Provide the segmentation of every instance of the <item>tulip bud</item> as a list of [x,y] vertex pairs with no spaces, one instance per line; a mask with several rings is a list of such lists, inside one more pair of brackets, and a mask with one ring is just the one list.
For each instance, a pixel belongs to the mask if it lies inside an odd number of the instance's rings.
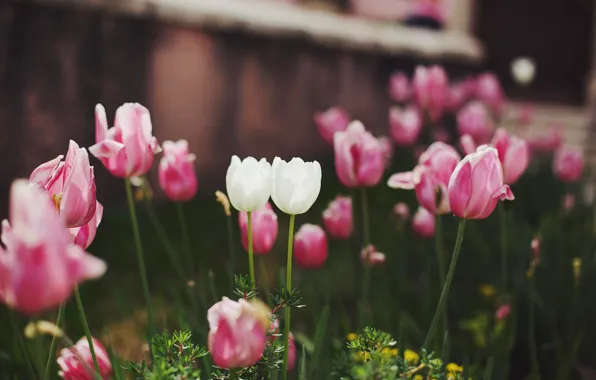
[[404,202],[400,202],[396,204],[395,204],[393,208],[393,211],[396,216],[398,216],[399,219],[404,221],[408,219],[410,215],[410,210],[408,205]]
[[402,108],[396,106],[389,109],[389,123],[391,135],[397,144],[403,146],[410,146],[416,142],[422,130],[422,118],[418,110],[415,106],[410,106]]
[[420,109],[428,113],[432,121],[436,122],[441,118],[446,107],[448,92],[448,78],[443,68],[439,66],[424,67],[418,66],[415,70],[412,86],[415,100]]
[[324,231],[320,226],[311,224],[303,224],[296,233],[294,239],[294,257],[299,265],[302,267],[312,269],[318,268],[324,265],[328,255],[328,242]]
[[412,227],[414,231],[420,236],[424,238],[429,238],[435,235],[435,216],[424,207],[418,207],[418,208],[412,219]]
[[508,184],[512,184],[516,182],[526,170],[528,166],[530,158],[530,152],[528,143],[522,138],[508,134],[502,127],[495,132],[492,140],[492,144],[497,150],[502,165],[504,178],[504,183]]
[[499,81],[495,74],[491,73],[486,73],[479,75],[476,79],[475,89],[476,91],[476,96],[480,101],[484,103],[496,114],[500,114],[503,108],[505,98]]
[[458,164],[450,178],[448,189],[450,207],[452,212],[460,218],[483,219],[491,214],[499,200],[513,200],[514,197],[508,185],[503,183],[503,173],[496,149],[486,146],[480,146],[476,152],[468,155]]
[[358,121],[354,121],[348,127],[346,131],[336,133],[334,141],[335,157],[335,167],[338,178],[346,187],[375,186],[381,180],[386,164],[386,151],[383,146],[378,140],[365,130],[363,124]]
[[314,121],[322,138],[328,143],[333,144],[335,132],[342,131],[346,129],[350,122],[349,116],[345,110],[339,107],[333,107],[324,112],[319,112],[314,115]]
[[498,320],[502,320],[506,319],[509,315],[511,311],[511,306],[508,304],[503,304],[505,305],[501,305],[496,311],[495,314],[495,318]]
[[[63,348],[60,352],[60,356],[56,359],[60,368],[59,375],[62,379],[69,380],[93,380],[96,378],[88,371],[94,369],[94,363],[87,338],[83,337],[73,347],[67,348]],[[99,369],[101,375],[101,379],[110,379],[113,371],[110,359],[106,350],[99,340],[92,338],[93,346]],[[84,364],[80,362],[83,360]]]
[[568,212],[572,210],[575,205],[576,200],[574,195],[570,193],[566,193],[563,198],[563,208],[565,212]]
[[402,72],[397,72],[392,74],[389,80],[389,94],[393,101],[398,102],[398,103],[407,101],[410,97],[411,93],[410,85],[408,77]]
[[[251,213],[253,241],[253,250],[255,254],[266,254],[270,252],[275,242],[278,232],[278,225],[277,216],[269,203],[266,203],[264,207]],[[247,212],[243,211],[239,213],[239,222],[241,233],[241,240],[243,248],[248,252],[248,219]]]
[[481,144],[488,142],[488,141],[493,133],[494,126],[493,122],[484,105],[476,100],[465,105],[457,114],[457,123],[458,133],[461,135],[469,134],[475,141]]
[[321,186],[321,166],[317,161],[309,162],[305,162],[300,158],[293,158],[291,161],[287,162],[275,156],[272,168],[272,188],[271,197],[278,208],[287,214],[293,215],[302,214],[308,211],[312,206],[316,200],[319,194]]
[[323,213],[322,217],[324,226],[332,237],[340,239],[346,239],[350,237],[353,231],[352,201],[351,197],[337,196],[334,201],[330,202],[328,208]]
[[584,165],[583,153],[579,150],[566,147],[561,147],[555,154],[553,164],[553,169],[555,174],[561,181],[570,183],[578,181],[582,176]]
[[194,154],[189,154],[188,147],[188,143],[185,139],[175,142],[167,140],[163,142],[163,156],[160,161],[158,175],[159,173],[159,183],[162,189],[168,198],[173,201],[189,201],[197,194],[197,179],[194,166],[194,162],[196,158]]
[[540,239],[537,237],[536,237],[532,239],[531,244],[531,249],[534,257],[534,261],[538,261],[540,256]]
[[362,262],[371,266],[381,265],[385,262],[386,258],[385,254],[381,253],[376,250],[375,246],[369,245],[362,249],[361,254],[361,258]]
[[243,299],[236,302],[224,296],[221,301],[212,306],[208,311],[207,317],[209,324],[208,346],[215,365],[222,368],[235,368],[252,366],[259,361],[265,349],[267,338],[267,332],[269,323],[268,314],[265,308],[258,306],[254,303],[250,303]]
[[227,195],[233,207],[240,211],[254,211],[263,208],[267,202],[271,194],[271,187],[272,181],[271,166],[264,157],[259,161],[252,157],[248,157],[241,161],[238,156],[234,155],[228,168],[226,178]]

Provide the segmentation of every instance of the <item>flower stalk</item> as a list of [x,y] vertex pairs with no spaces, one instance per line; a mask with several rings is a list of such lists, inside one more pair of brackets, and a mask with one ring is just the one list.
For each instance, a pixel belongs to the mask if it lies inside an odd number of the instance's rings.
[[[295,215],[290,215],[287,258],[286,277],[286,289],[289,293],[292,289],[292,255],[294,231]],[[289,350],[289,339],[290,327],[291,309],[289,306],[285,306],[285,318],[283,338],[284,349],[283,364],[283,379],[287,380],[287,374]]]

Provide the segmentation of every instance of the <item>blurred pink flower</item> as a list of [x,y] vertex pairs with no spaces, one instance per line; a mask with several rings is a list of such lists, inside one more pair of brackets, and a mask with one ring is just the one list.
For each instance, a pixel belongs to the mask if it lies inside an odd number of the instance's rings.
[[410,83],[409,79],[402,71],[393,73],[389,80],[389,94],[393,101],[400,103],[410,100],[411,92]]
[[35,314],[62,304],[68,299],[75,285],[89,279],[101,277],[106,270],[106,264],[101,260],[89,254],[72,242],[72,238],[46,194],[36,186],[24,180],[17,180],[11,185],[10,200],[10,222],[3,221],[1,239],[5,246],[5,250],[0,247],[0,300],[10,307],[27,314]]
[[535,111],[533,106],[529,104],[525,104],[519,107],[517,119],[520,126],[525,127],[531,124],[533,121]]
[[376,250],[375,246],[369,245],[361,250],[361,260],[365,263],[372,266],[380,265],[384,263],[386,258],[385,254],[381,253]]
[[509,315],[511,311],[511,307],[509,304],[505,304],[500,306],[499,307],[495,313],[495,318],[498,320],[502,320],[506,319]]
[[447,109],[450,111],[455,112],[465,104],[470,98],[473,94],[475,90],[475,83],[472,78],[468,78],[463,81],[455,83],[450,86],[448,91],[447,102]]
[[188,143],[185,139],[175,142],[167,140],[163,142],[163,155],[160,161],[158,171],[160,186],[168,198],[173,201],[189,201],[196,195],[198,186],[194,163],[196,158],[194,154],[189,153]]
[[208,311],[207,317],[209,324],[208,346],[215,365],[222,368],[235,368],[252,366],[259,361],[265,349],[267,338],[267,330],[269,326],[268,313],[253,304],[241,299],[236,302],[224,296],[221,301],[213,305]]
[[314,116],[314,121],[322,138],[328,143],[333,144],[335,132],[344,131],[348,126],[350,122],[349,114],[342,108],[338,107],[334,107],[322,112],[317,112]]
[[540,240],[538,237],[534,237],[531,242],[531,249],[534,257],[534,261],[538,261],[540,257]]
[[503,183],[503,172],[497,150],[487,146],[480,146],[475,153],[469,154],[458,164],[453,173],[449,182],[448,191],[451,210],[457,217],[472,219],[484,219],[492,213],[499,200],[513,200],[514,197],[508,185]]
[[487,143],[492,135],[494,130],[494,125],[490,115],[484,105],[477,101],[472,101],[462,108],[457,114],[457,124],[458,132],[460,136],[468,134],[479,144]]
[[575,206],[576,200],[574,195],[570,193],[566,193],[563,198],[563,209],[568,212]]
[[560,147],[555,154],[553,162],[553,169],[555,174],[561,181],[570,183],[578,181],[582,175],[584,167],[584,163],[583,152],[580,150],[567,147]]
[[[252,227],[253,251],[256,254],[264,255],[270,252],[276,240],[278,232],[278,220],[277,216],[269,202],[267,202],[264,207],[251,213]],[[248,252],[248,213],[243,211],[239,213],[239,224],[241,232],[241,242],[245,251]]]
[[417,0],[411,3],[411,8],[409,14],[410,16],[414,16],[430,18],[435,20],[440,23],[444,23],[447,15],[451,6],[451,0]]
[[446,107],[449,87],[448,78],[443,68],[435,65],[435,66],[426,67],[420,66],[416,67],[412,85],[414,98],[420,110],[428,113],[432,121],[437,122],[442,116]]
[[465,134],[460,137],[460,145],[465,155],[472,153],[476,152],[477,146],[472,136],[468,134]]
[[492,140],[492,145],[497,149],[499,158],[502,164],[504,179],[504,183],[509,184],[513,184],[518,180],[528,167],[530,159],[530,152],[528,142],[522,138],[513,135],[509,135],[504,128],[499,128],[495,133]]
[[555,151],[563,145],[564,139],[562,132],[563,126],[557,123],[552,123],[547,126],[545,133],[538,136],[534,136],[528,140],[530,147],[531,151],[540,153],[545,152],[551,152]]
[[[63,380],[96,380],[95,373],[90,373],[89,369],[94,370],[94,362],[90,350],[89,344],[87,339],[83,336],[74,346],[67,348],[63,348],[60,352],[57,362],[60,368],[59,375]],[[112,364],[106,350],[99,340],[92,338],[93,345],[101,376],[105,380],[110,379],[113,372]],[[81,358],[85,362],[81,364]]]
[[429,211],[425,207],[419,206],[417,210],[412,219],[412,227],[415,233],[424,238],[429,238],[435,235],[435,216]]
[[337,132],[334,137],[335,159],[335,167],[338,178],[346,187],[375,186],[381,180],[386,164],[387,155],[386,146],[376,138],[369,133],[360,122],[356,121],[350,124],[346,131]]
[[408,205],[404,202],[399,202],[393,206],[393,212],[400,220],[404,220],[404,221],[408,219],[410,215],[410,209]]
[[389,138],[385,136],[382,136],[377,139],[380,146],[384,160],[384,167],[387,168],[390,166],[393,155],[393,145]]
[[493,113],[500,115],[503,109],[505,99],[498,77],[493,73],[488,72],[480,75],[476,78],[475,93],[476,97],[490,108]]
[[320,226],[312,224],[303,224],[296,233],[294,240],[294,257],[298,265],[304,268],[314,269],[323,266],[327,259],[328,253],[328,244],[326,235],[324,231]]
[[88,148],[95,157],[99,159],[109,172],[113,175],[120,178],[129,178],[146,174],[152,166],[155,154],[161,151],[156,139],[152,134],[152,127],[150,115],[148,109],[137,103],[125,103],[117,109],[114,123],[114,127],[108,129],[108,124],[105,109],[100,103],[95,107],[96,131],[96,144]]
[[389,111],[389,124],[391,136],[396,143],[401,146],[409,146],[415,143],[419,137],[422,130],[422,117],[418,110],[415,106],[411,105],[403,108],[398,106],[391,107]]
[[62,155],[37,167],[31,174],[29,180],[39,186],[48,193],[60,214],[62,219],[67,227],[79,227],[88,223],[95,214],[96,200],[96,188],[93,168],[90,164],[88,154],[84,148],[80,148],[76,142],[70,140],[68,152],[64,161]]
[[335,200],[329,203],[328,207],[323,213],[322,217],[325,228],[332,237],[340,239],[346,239],[350,237],[353,231],[352,198],[338,195]]

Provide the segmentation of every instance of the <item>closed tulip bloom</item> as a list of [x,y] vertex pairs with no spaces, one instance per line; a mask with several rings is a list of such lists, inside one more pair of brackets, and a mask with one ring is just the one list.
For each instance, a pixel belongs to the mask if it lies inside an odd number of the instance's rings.
[[570,183],[578,181],[582,176],[584,165],[583,153],[579,150],[566,147],[561,147],[555,154],[553,164],[553,169],[555,174],[561,181]]
[[[94,370],[94,362],[90,350],[89,344],[87,338],[83,337],[73,346],[69,348],[63,348],[60,352],[57,362],[60,369],[59,375],[62,379],[69,380],[96,380],[95,373],[90,373],[89,368]],[[108,379],[112,377],[113,370],[109,356],[106,350],[99,340],[92,338],[93,345],[99,368],[101,379]],[[80,363],[82,359],[85,363]]]
[[492,119],[485,106],[479,102],[475,101],[469,103],[460,110],[457,114],[457,126],[459,135],[469,134],[477,143],[482,144],[487,143],[493,133],[494,127]]
[[429,238],[435,235],[435,218],[433,214],[425,208],[420,206],[417,210],[412,219],[412,227],[415,233],[424,238]]
[[323,266],[328,256],[328,244],[326,235],[324,231],[320,226],[312,224],[303,224],[296,233],[294,239],[294,257],[299,265],[304,268],[313,269]]
[[337,196],[336,199],[329,203],[328,207],[323,213],[322,217],[325,228],[332,237],[340,239],[346,239],[351,236],[353,229],[352,198],[343,196]]
[[233,207],[239,211],[255,211],[264,207],[270,197],[271,193],[272,179],[271,166],[264,157],[259,161],[252,157],[248,157],[241,161],[239,157],[234,155],[228,168],[226,176],[226,184],[228,197]]
[[344,109],[339,107],[333,107],[323,112],[319,112],[314,115],[314,121],[322,138],[328,143],[333,144],[335,132],[344,131],[350,123],[350,117]]
[[476,151],[477,147],[476,143],[471,135],[467,134],[465,134],[460,137],[460,145],[464,154],[468,154],[473,153]]
[[407,220],[410,216],[410,209],[408,205],[404,202],[399,202],[393,206],[393,213],[401,220]]
[[540,238],[536,237],[534,237],[531,242],[531,245],[530,245],[535,262],[536,261],[538,261],[540,257]]
[[386,166],[386,149],[379,140],[366,131],[362,123],[358,121],[354,121],[348,127],[346,131],[336,133],[334,142],[335,154],[335,167],[338,178],[346,187],[368,187],[377,185],[381,179]]
[[29,180],[45,190],[50,196],[60,214],[62,219],[67,227],[79,227],[88,223],[95,213],[96,201],[96,188],[93,168],[90,164],[88,154],[84,148],[80,148],[77,143],[71,140],[65,160],[62,161],[63,156],[61,155],[52,160],[40,165],[32,172]]
[[511,307],[509,304],[505,304],[500,306],[499,307],[495,313],[495,318],[498,320],[502,320],[506,319],[509,315],[511,311]]
[[[278,232],[278,223],[277,216],[269,202],[267,202],[263,208],[252,212],[251,217],[252,220],[253,250],[255,254],[266,254],[270,252],[276,240]],[[239,213],[239,222],[241,233],[241,240],[243,248],[248,252],[248,213],[243,211]]]
[[442,116],[447,104],[449,87],[448,78],[443,68],[439,66],[432,66],[428,67],[418,66],[415,70],[412,86],[414,98],[419,108],[427,113],[434,122],[438,121]]
[[489,216],[495,208],[498,200],[513,200],[514,197],[508,185],[504,184],[503,173],[497,150],[494,148],[483,145],[478,148],[477,152],[465,156],[455,169],[451,177],[448,188],[449,200],[452,213],[461,218],[476,219],[483,219]]
[[390,109],[389,114],[389,123],[391,136],[398,145],[405,146],[409,146],[415,143],[418,139],[422,130],[422,117],[415,106],[409,106],[402,108],[395,106]]
[[11,187],[9,212],[10,220],[2,223],[2,238],[5,248],[0,248],[0,301],[15,309],[28,314],[35,314],[62,304],[68,299],[75,285],[87,280],[101,277],[106,269],[105,262],[92,256],[76,245],[71,243],[72,238],[45,193],[36,186],[24,180],[16,180]]
[[74,243],[84,249],[88,248],[93,241],[96,235],[97,229],[102,220],[103,212],[103,206],[98,202],[97,202],[94,216],[88,223],[81,227],[69,228],[69,232],[74,240],[73,239]]
[[402,72],[397,72],[392,74],[389,80],[389,94],[392,100],[398,103],[408,101],[411,95],[410,82],[407,76]]
[[308,211],[312,206],[316,200],[319,194],[321,186],[321,166],[317,161],[309,162],[305,162],[300,158],[293,158],[291,161],[287,162],[275,156],[272,169],[272,191],[271,196],[276,206],[286,214],[295,215],[302,214]]
[[207,317],[209,324],[208,346],[215,365],[227,369],[252,366],[259,361],[265,349],[269,324],[267,307],[257,301],[248,302],[242,298],[236,302],[224,296],[221,301],[212,306],[208,311]]
[[160,161],[158,173],[159,175],[159,183],[162,189],[168,198],[173,201],[186,201],[190,200],[196,195],[198,186],[194,163],[196,158],[194,154],[189,153],[188,143],[185,139],[175,142],[167,140],[163,142],[163,156]]
[[497,150],[503,168],[504,182],[507,184],[512,184],[516,182],[527,169],[530,159],[530,151],[529,146],[526,140],[522,138],[508,134],[505,129],[501,128],[495,132],[492,140],[492,144]]
[[155,154],[161,151],[156,139],[152,134],[152,126],[149,110],[138,103],[125,103],[117,109],[113,127],[108,129],[108,124],[105,109],[100,103],[95,107],[96,131],[96,144],[88,148],[95,157],[99,159],[109,172],[113,175],[120,178],[130,178],[146,174],[152,166]]
[[368,265],[372,266],[381,265],[385,262],[386,258],[385,254],[378,252],[374,245],[369,245],[362,249],[361,254],[361,258],[362,262]]
[[491,73],[485,73],[480,75],[476,78],[475,93],[476,97],[490,108],[493,113],[500,114],[504,106],[505,98],[499,81],[495,74]]

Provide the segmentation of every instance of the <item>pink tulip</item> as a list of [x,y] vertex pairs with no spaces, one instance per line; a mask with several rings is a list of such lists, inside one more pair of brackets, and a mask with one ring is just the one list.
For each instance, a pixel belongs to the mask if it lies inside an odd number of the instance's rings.
[[325,228],[332,237],[340,239],[346,239],[350,237],[353,231],[352,201],[351,197],[337,196],[336,199],[329,203],[328,207],[323,213],[322,217]]
[[404,221],[408,219],[410,215],[410,209],[408,205],[404,202],[400,202],[396,204],[395,204],[393,208],[393,209],[394,214],[401,220],[405,220]]
[[513,200],[514,197],[508,185],[504,184],[502,167],[496,149],[483,145],[478,148],[477,152],[467,155],[456,167],[450,179],[448,189],[449,201],[452,213],[461,218],[478,219],[484,219],[492,213],[499,200]]
[[509,315],[511,311],[511,306],[508,304],[503,304],[505,305],[501,305],[496,311],[495,314],[495,318],[498,320],[502,320],[506,319]]
[[252,366],[259,361],[265,349],[269,324],[268,313],[254,304],[242,299],[236,302],[224,296],[221,301],[212,306],[208,311],[207,317],[209,324],[208,346],[215,365],[222,368],[235,368]]
[[415,143],[419,137],[422,130],[422,118],[418,110],[415,106],[409,106],[402,108],[396,106],[389,109],[389,123],[391,136],[398,145],[405,146],[409,146]]
[[[252,223],[253,248],[254,253],[262,255],[269,253],[274,245],[278,232],[278,221],[277,216],[269,202],[264,205],[264,207],[253,212],[251,217]],[[248,217],[247,212],[239,212],[239,224],[241,232],[241,240],[243,248],[248,252]]]
[[562,146],[564,142],[564,138],[562,132],[563,126],[556,123],[552,123],[547,126],[545,133],[538,136],[535,136],[529,139],[530,148],[532,152],[543,153],[556,151],[558,149]]
[[485,104],[496,114],[500,114],[504,106],[505,98],[499,81],[495,74],[491,73],[486,73],[479,75],[476,79],[476,83],[475,87],[476,91],[476,97]]
[[162,189],[168,198],[173,201],[182,202],[191,200],[197,194],[197,179],[194,164],[196,157],[194,154],[189,154],[188,143],[185,139],[175,142],[167,140],[163,142],[163,156],[160,161],[158,173],[159,175],[159,183]]
[[538,261],[540,256],[540,240],[538,237],[534,237],[531,242],[531,248],[533,256],[535,261]]
[[[90,350],[89,344],[87,338],[83,337],[73,346],[69,348],[63,348],[60,352],[57,362],[60,368],[59,375],[62,379],[69,380],[95,380],[96,372],[90,373],[90,370],[94,371],[94,362]],[[101,376],[101,379],[110,379],[113,371],[110,359],[106,350],[99,340],[92,338],[93,345]],[[82,359],[85,363],[80,363]]]
[[[418,160],[418,165],[410,172],[398,173],[391,176],[388,181],[388,186],[393,188],[410,189],[415,189],[417,199],[420,205],[432,212],[441,214],[450,212],[449,201],[446,195],[448,183],[452,173],[460,160],[460,157],[456,150],[451,146],[442,142],[435,142],[428,147],[426,151],[422,153]],[[436,196],[440,197],[438,203]]]
[[326,235],[324,231],[320,226],[312,224],[303,224],[296,233],[294,239],[294,256],[298,265],[304,268],[314,269],[323,266],[326,261],[328,254],[328,244]]
[[373,266],[380,265],[384,263],[386,259],[386,255],[376,250],[375,246],[369,245],[361,250],[361,260],[366,264]]
[[2,224],[2,234],[1,239],[6,249],[0,248],[0,300],[12,308],[28,314],[35,314],[57,306],[65,302],[76,285],[86,280],[101,277],[106,269],[105,262],[92,256],[76,245],[71,243],[72,239],[46,193],[24,180],[17,180],[12,184],[10,196],[10,223],[5,220]]
[[71,140],[66,158],[62,162],[62,155],[37,167],[30,175],[30,182],[34,183],[46,191],[53,201],[62,219],[67,227],[79,227],[88,223],[95,214],[96,200],[96,188],[93,168],[90,164],[87,151],[83,148],[79,148],[78,144]]
[[389,85],[389,94],[393,101],[400,103],[409,100],[411,94],[410,83],[408,77],[402,72],[397,72],[390,76]]
[[100,103],[95,107],[96,131],[96,144],[88,148],[95,157],[99,159],[109,172],[113,175],[120,178],[129,178],[146,174],[152,166],[154,155],[161,150],[156,139],[152,134],[152,126],[149,111],[143,106],[137,103],[125,103],[117,109],[114,123],[114,127],[108,129],[108,124],[105,109]]
[[346,130],[350,122],[349,116],[345,110],[339,107],[333,107],[323,112],[319,112],[314,115],[314,120],[317,127],[322,138],[329,143],[334,144],[334,136],[335,132]]
[[290,332],[289,336],[288,349],[288,356],[287,371],[288,371],[292,370],[295,366],[296,360],[296,347],[294,337],[292,333]]
[[435,235],[435,216],[429,211],[425,207],[420,206],[417,210],[412,219],[412,227],[415,233],[424,238],[429,238]]
[[386,147],[376,138],[369,133],[360,122],[356,121],[350,124],[346,131],[341,131],[336,133],[334,138],[335,158],[335,165],[337,176],[344,185],[348,187],[375,186],[381,180],[386,164]]
[[472,94],[474,90],[470,85],[470,81],[469,79],[462,82],[456,83],[450,86],[448,90],[447,101],[446,106],[449,111],[455,112],[465,104]]
[[467,134],[465,134],[460,137],[460,145],[464,154],[468,154],[473,153],[476,151],[477,147],[476,143],[471,135]]
[[429,115],[432,121],[436,122],[440,119],[444,112],[448,98],[448,91],[449,89],[448,78],[443,68],[439,66],[424,67],[418,66],[415,70],[412,86],[413,86],[413,93],[417,104],[420,109],[426,111]]
[[553,164],[553,169],[556,176],[563,182],[576,182],[581,178],[584,166],[584,162],[583,153],[579,150],[566,147],[560,147],[555,154]]
[[508,134],[505,129],[499,128],[495,133],[492,140],[492,144],[497,150],[502,165],[504,177],[504,182],[507,184],[512,184],[516,182],[527,169],[530,159],[530,152],[528,142],[522,138]]
[[73,239],[74,243],[84,249],[88,248],[94,240],[98,227],[101,222],[103,214],[103,206],[98,202],[97,202],[95,214],[91,220],[85,225],[81,227],[69,228],[69,231]]
[[487,143],[493,133],[494,125],[492,120],[486,108],[481,102],[473,101],[464,106],[457,114],[457,125],[459,136],[469,134],[477,143],[482,144]]

